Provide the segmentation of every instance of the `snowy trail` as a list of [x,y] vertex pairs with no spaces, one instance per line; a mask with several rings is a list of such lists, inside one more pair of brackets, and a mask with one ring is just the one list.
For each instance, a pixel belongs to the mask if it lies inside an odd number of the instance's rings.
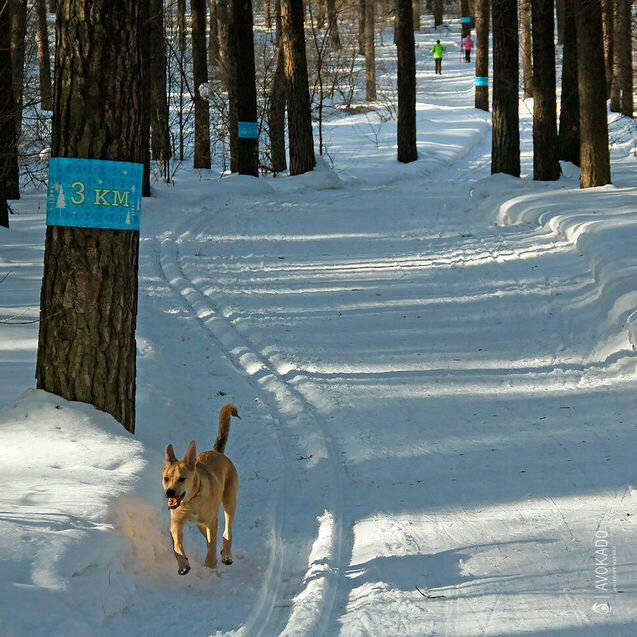
[[[508,620],[508,633],[578,625],[585,634],[604,634],[587,602],[588,539],[600,528],[615,526],[630,491],[612,489],[629,478],[622,474],[608,478],[608,494],[594,492],[605,485],[586,471],[586,464],[598,465],[595,448],[609,446],[608,432],[597,432],[592,421],[577,432],[563,414],[590,408],[591,395],[600,397],[615,378],[605,362],[590,360],[594,337],[587,328],[601,319],[590,298],[596,284],[571,245],[545,230],[490,229],[472,215],[465,168],[449,167],[436,185],[342,189],[314,203],[291,196],[282,211],[268,198],[231,204],[199,219],[182,237],[172,259],[179,264],[182,294],[203,299],[199,314],[213,313],[234,336],[222,349],[256,357],[255,369],[266,368],[322,424],[335,458],[345,457],[342,561],[334,551],[331,595],[336,596],[335,615],[331,604],[319,600],[313,611],[329,621],[315,625],[327,634],[407,634],[490,635]],[[513,614],[537,582],[546,612],[530,607]],[[377,351],[378,335],[402,317],[405,322],[393,338]],[[632,401],[620,385],[611,391],[624,418]],[[404,209],[394,212],[392,232],[377,218],[397,200]],[[312,237],[312,217],[321,214],[330,233]],[[532,554],[557,567],[551,571],[522,565]],[[291,614],[288,634],[309,634]],[[422,215],[422,201],[440,206],[435,214]],[[430,603],[423,599],[416,586],[432,595]],[[608,626],[609,634],[622,634],[619,626]],[[609,444],[620,454],[621,441]],[[554,487],[571,479],[570,488]],[[414,489],[426,489],[422,501]],[[294,586],[283,593],[295,597]]]

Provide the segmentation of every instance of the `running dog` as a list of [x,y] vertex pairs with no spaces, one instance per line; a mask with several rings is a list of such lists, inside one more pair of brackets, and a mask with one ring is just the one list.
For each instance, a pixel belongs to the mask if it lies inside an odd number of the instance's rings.
[[190,442],[182,460],[178,460],[170,443],[166,446],[165,464],[162,471],[164,492],[171,515],[170,531],[179,575],[186,575],[191,568],[183,547],[183,528],[186,522],[194,522],[207,541],[207,552],[204,564],[210,568],[215,568],[217,564],[216,552],[219,509],[223,502],[225,525],[221,555],[223,564],[231,564],[232,526],[236,508],[236,497],[238,489],[238,474],[233,464],[224,454],[229,432],[231,415],[239,418],[236,406],[228,402],[220,411],[217,437],[212,450],[197,454],[195,442]]

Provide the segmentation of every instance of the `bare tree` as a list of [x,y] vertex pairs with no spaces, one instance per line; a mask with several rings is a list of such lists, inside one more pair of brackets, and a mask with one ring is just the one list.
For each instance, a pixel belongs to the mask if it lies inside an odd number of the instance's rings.
[[523,71],[523,78],[524,98],[533,97],[533,80],[532,43],[531,32],[532,0],[520,0],[521,43],[521,51]]
[[490,0],[475,0],[474,6],[476,30],[476,76],[475,99],[475,107],[489,112],[489,89],[488,85],[489,65],[489,46]]
[[554,23],[554,0],[532,0],[532,27],[534,82],[533,137],[533,163],[535,180],[558,180],[560,173],[557,145],[556,97],[556,87]]
[[610,183],[611,179],[606,100],[606,92],[601,5],[600,0],[580,0],[577,7],[578,88],[580,105],[580,187],[585,188],[599,186]]
[[396,0],[395,6],[397,23],[396,28],[397,60],[398,113],[397,128],[398,161],[408,163],[417,160],[416,127],[416,72],[415,49],[413,18],[413,8],[409,0]]
[[206,40],[206,17],[205,0],[191,0],[193,79],[195,122],[194,167],[207,169],[211,168],[210,143],[210,127],[208,102],[200,94],[200,86],[208,81],[207,69]]
[[[56,226],[47,226],[40,310],[40,325],[36,371],[37,387],[69,399],[87,402],[111,414],[132,433],[135,427],[135,402],[137,287],[139,231]],[[141,163],[141,52],[142,4],[125,0],[58,0],[56,30],[57,40],[52,141],[52,157],[79,157]]]
[[39,70],[41,109],[51,111],[53,107],[53,101],[51,79],[47,15],[47,11],[46,0],[36,0],[37,34]]
[[311,171],[316,164],[312,128],[305,41],[303,0],[281,0],[282,30],[287,95],[290,162],[290,175],[296,175]]
[[518,48],[518,23],[517,0],[492,0],[493,60],[492,148],[491,173],[505,173],[520,177],[519,103],[518,92],[519,65]]
[[564,0],[563,35],[562,89],[561,93],[558,144],[559,158],[579,166],[580,160],[579,106],[577,58],[577,43],[575,13],[575,0]]
[[11,56],[11,23],[10,14],[11,6],[8,0],[0,0],[0,225],[9,228],[8,198],[7,187],[11,160],[15,157],[16,133],[16,128],[14,120],[15,106],[13,91],[13,74]]
[[375,101],[377,97],[376,87],[375,38],[375,4],[374,0],[365,0],[365,67],[366,89],[366,101]]

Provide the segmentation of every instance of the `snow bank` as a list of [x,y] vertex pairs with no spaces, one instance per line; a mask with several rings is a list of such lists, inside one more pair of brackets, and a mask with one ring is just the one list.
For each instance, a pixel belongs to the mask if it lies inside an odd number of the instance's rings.
[[637,236],[637,210],[635,206],[637,191],[629,174],[634,171],[634,159],[630,156],[613,163],[613,183],[602,187],[586,189],[579,189],[579,170],[571,164],[562,163],[563,176],[558,182],[537,182],[529,178],[518,179],[504,174],[497,174],[477,182],[471,193],[475,206],[479,212],[496,225],[530,224],[546,228],[573,245],[586,260],[598,286],[599,302],[607,316],[609,329],[620,328],[624,336],[614,342],[614,347],[637,347]]
[[69,636],[89,633],[106,618],[125,609],[132,584],[132,576],[125,564],[132,545],[108,521],[110,504],[131,490],[144,465],[142,444],[134,439],[112,418],[88,405],[70,402],[42,391],[28,390],[13,403],[0,408],[0,464],[6,473],[3,508],[0,518],[0,596],[3,601],[0,611],[0,633],[6,637],[50,635],[52,626],[57,625],[57,634]]

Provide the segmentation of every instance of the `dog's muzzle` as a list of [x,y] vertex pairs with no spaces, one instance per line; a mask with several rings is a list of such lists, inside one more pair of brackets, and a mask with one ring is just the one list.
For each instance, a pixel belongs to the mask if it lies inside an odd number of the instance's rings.
[[175,498],[175,490],[169,489],[166,493],[167,501],[167,505],[169,509],[174,509],[178,508],[182,501],[185,496],[185,492],[180,496]]

